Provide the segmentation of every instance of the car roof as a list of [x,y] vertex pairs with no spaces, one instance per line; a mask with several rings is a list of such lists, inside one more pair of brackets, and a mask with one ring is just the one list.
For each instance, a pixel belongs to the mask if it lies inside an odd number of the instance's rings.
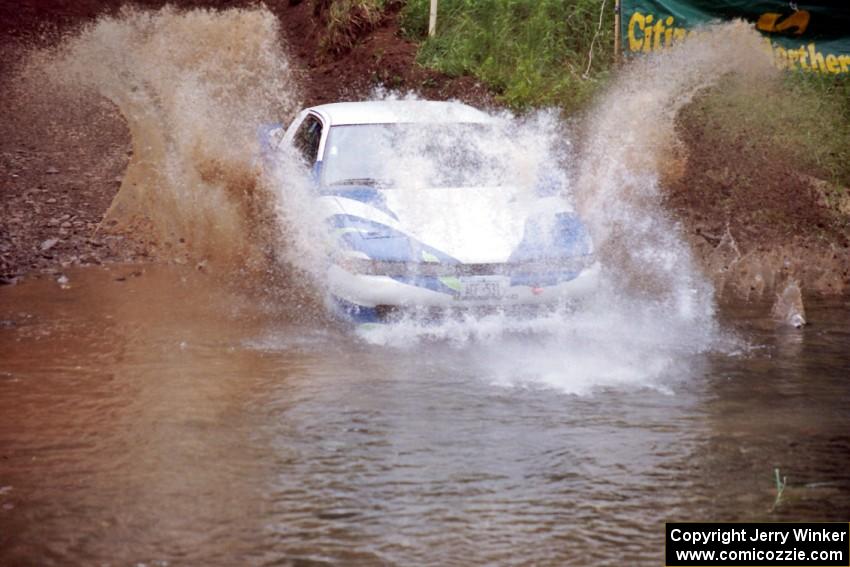
[[306,109],[321,115],[331,126],[337,125],[400,123],[493,123],[496,119],[473,107],[458,102],[426,101],[375,101],[330,103]]

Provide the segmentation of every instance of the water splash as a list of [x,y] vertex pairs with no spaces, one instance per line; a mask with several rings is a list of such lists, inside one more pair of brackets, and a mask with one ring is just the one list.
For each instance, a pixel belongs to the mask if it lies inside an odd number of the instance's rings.
[[[768,54],[761,51],[759,37],[742,23],[714,27],[667,52],[631,62],[600,101],[579,142],[554,111],[542,111],[520,118],[500,111],[490,115],[497,126],[467,140],[482,155],[510,162],[502,180],[517,218],[502,219],[484,200],[473,203],[503,232],[537,205],[535,192],[543,179],[576,207],[588,223],[604,268],[602,285],[596,294],[582,305],[566,305],[536,317],[518,318],[504,314],[466,315],[435,324],[409,317],[363,334],[365,341],[386,347],[414,348],[424,340],[436,340],[464,350],[497,384],[540,384],[576,394],[611,385],[658,386],[696,355],[717,347],[720,334],[715,318],[714,292],[695,264],[674,220],[662,208],[659,180],[671,148],[677,148],[674,115],[696,92],[731,72],[755,77],[771,72]],[[112,100],[129,124],[135,152],[109,216],[127,227],[157,236],[160,256],[210,259],[229,268],[251,266],[263,270],[287,261],[294,283],[279,300],[299,308],[323,293],[326,244],[312,201],[309,178],[295,153],[282,151],[279,165],[265,168],[258,163],[257,126],[272,122],[286,123],[297,107],[296,91],[273,14],[264,9],[181,12],[168,8],[154,12],[125,9],[118,16],[101,18],[53,49],[32,54],[25,68],[31,86],[44,77],[60,87],[54,95],[82,101],[93,94]],[[446,162],[409,164],[402,174],[416,178],[446,167]],[[462,172],[467,182],[494,177],[479,165]],[[439,218],[439,212],[422,210],[423,222]],[[411,139],[406,150],[414,156],[421,141]],[[314,289],[301,298],[296,289]],[[378,99],[399,98],[384,92]]]
[[713,289],[698,269],[676,223],[662,208],[661,175],[674,153],[682,151],[676,135],[674,121],[677,113],[698,92],[732,72],[754,81],[776,72],[762,38],[744,22],[734,22],[707,28],[667,51],[631,61],[596,107],[587,129],[590,134],[583,146],[577,172],[577,197],[580,209],[589,221],[600,252],[617,271],[615,280],[625,293],[646,295],[666,303],[671,317],[704,325],[712,324],[714,309]]
[[117,222],[127,231],[143,231],[157,243],[157,256],[225,264],[257,265],[261,270],[276,235],[272,202],[256,167],[256,129],[260,124],[285,120],[297,107],[296,90],[278,32],[278,20],[266,8],[180,11],[169,6],[154,12],[125,7],[117,16],[104,16],[60,42],[57,47],[32,53],[23,69],[22,88],[34,91],[47,80],[56,106],[87,104],[91,98],[104,97],[118,107],[131,132],[133,153],[120,189],[106,217]]
[[672,155],[682,152],[675,131],[675,115],[697,92],[733,72],[749,80],[760,80],[774,72],[760,37],[741,21],[709,28],[672,50],[629,62],[593,111],[576,150],[562,140],[566,129],[550,114],[541,113],[520,121],[514,120],[513,153],[527,158],[532,170],[555,166],[565,196],[572,200],[589,226],[604,268],[604,282],[594,297],[580,305],[565,306],[547,314],[529,319],[516,319],[503,314],[459,317],[434,326],[409,318],[390,326],[361,332],[368,342],[402,348],[422,340],[440,340],[468,350],[499,384],[540,384],[571,393],[584,393],[601,387],[631,385],[665,388],[664,382],[685,373],[696,355],[715,349],[736,348],[737,342],[725,336],[716,323],[714,289],[698,267],[676,221],[662,207],[661,177]]
[[806,325],[806,317],[802,291],[798,281],[790,277],[777,295],[771,311],[772,317],[781,324],[788,325],[796,328],[800,328]]

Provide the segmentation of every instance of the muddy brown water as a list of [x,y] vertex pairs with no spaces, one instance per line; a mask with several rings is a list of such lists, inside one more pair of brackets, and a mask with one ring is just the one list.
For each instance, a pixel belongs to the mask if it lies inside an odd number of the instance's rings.
[[[740,306],[723,312],[723,324],[751,345],[737,352],[692,356],[662,388],[636,384],[573,395],[551,388],[495,384],[474,360],[475,345],[417,344],[407,348],[369,346],[329,323],[296,323],[248,292],[226,291],[206,276],[178,268],[121,266],[71,272],[69,289],[61,289],[51,277],[0,289],[0,565],[280,565],[661,564],[665,520],[848,520],[850,510],[850,300],[810,301],[807,312],[812,325],[801,331],[779,329],[763,317],[765,306]],[[788,487],[777,505],[773,469],[787,477]]]

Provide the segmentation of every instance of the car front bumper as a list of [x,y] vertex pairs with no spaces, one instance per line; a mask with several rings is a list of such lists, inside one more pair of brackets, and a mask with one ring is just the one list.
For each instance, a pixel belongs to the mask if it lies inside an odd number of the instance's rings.
[[483,275],[452,277],[424,276],[394,276],[352,273],[337,265],[331,265],[328,276],[331,299],[335,310],[344,317],[359,322],[381,322],[386,319],[386,314],[411,311],[433,313],[444,311],[477,311],[499,309],[514,310],[519,308],[551,306],[584,298],[597,289],[601,268],[597,261],[578,272],[569,272],[528,275]]

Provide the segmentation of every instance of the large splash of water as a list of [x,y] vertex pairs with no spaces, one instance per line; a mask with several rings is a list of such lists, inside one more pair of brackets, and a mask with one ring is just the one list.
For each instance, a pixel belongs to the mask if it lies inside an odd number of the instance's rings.
[[158,244],[158,256],[208,260],[232,266],[234,262],[263,264],[270,246],[276,241],[273,203],[261,181],[255,161],[257,153],[256,130],[260,124],[285,120],[296,110],[296,89],[280,39],[277,18],[264,8],[180,11],[167,7],[156,12],[125,8],[116,16],[104,16],[61,42],[56,48],[34,52],[24,70],[24,85],[33,90],[45,79],[51,84],[56,105],[85,104],[90,97],[105,97],[118,107],[131,132],[133,153],[120,190],[106,216],[127,230],[143,231]]
[[[733,71],[749,77],[770,72],[769,58],[756,34],[741,23],[714,27],[667,52],[629,62],[588,119],[576,150],[571,143],[571,133],[552,111],[519,118],[499,112],[492,117],[500,126],[468,141],[486,156],[510,155],[511,198],[518,215],[534,205],[533,187],[543,177],[556,184],[587,221],[603,266],[603,282],[593,298],[579,307],[570,306],[536,318],[517,320],[505,314],[460,317],[435,325],[411,317],[364,334],[368,342],[406,348],[428,338],[461,347],[476,346],[471,355],[499,383],[542,383],[571,393],[613,384],[652,384],[674,373],[694,355],[718,346],[713,289],[697,268],[674,220],[663,210],[659,183],[665,160],[676,145],[674,115],[697,91]],[[157,12],[130,10],[98,20],[52,50],[35,53],[28,68],[34,78],[38,71],[63,88],[64,96],[104,96],[116,104],[129,124],[135,152],[109,217],[156,234],[165,252],[222,260],[230,268],[252,262],[259,267],[282,258],[321,290],[323,240],[311,201],[309,181],[296,157],[283,151],[281,167],[263,168],[258,165],[257,129],[261,124],[286,121],[296,108],[295,88],[273,15],[264,9],[180,12],[167,8]],[[430,162],[420,167],[432,170],[447,166]]]
[[746,80],[758,80],[775,73],[763,39],[743,21],[709,27],[668,51],[633,60],[598,103],[586,129],[588,133],[577,168],[577,197],[580,208],[592,224],[597,245],[617,271],[616,282],[623,291],[648,295],[666,303],[671,315],[696,324],[708,324],[713,316],[713,290],[698,269],[676,223],[662,208],[661,176],[674,154],[681,152],[674,121],[678,112],[697,93],[732,72]]
[[697,354],[731,345],[716,323],[714,289],[693,258],[679,226],[662,205],[662,176],[671,158],[682,153],[675,132],[675,115],[697,92],[733,72],[748,80],[762,80],[774,72],[761,39],[744,22],[711,27],[673,50],[629,62],[587,118],[576,150],[563,137],[567,132],[553,114],[541,113],[519,120],[510,118],[512,149],[532,171],[525,179],[538,179],[542,168],[557,170],[564,195],[574,203],[589,226],[604,268],[603,282],[593,298],[579,306],[568,306],[544,316],[519,320],[503,314],[460,317],[435,326],[409,318],[391,326],[370,330],[365,336],[370,342],[403,347],[424,338],[443,340],[465,349],[472,342],[477,348],[472,355],[499,384],[539,383],[573,393],[611,385],[658,385],[686,373]]

